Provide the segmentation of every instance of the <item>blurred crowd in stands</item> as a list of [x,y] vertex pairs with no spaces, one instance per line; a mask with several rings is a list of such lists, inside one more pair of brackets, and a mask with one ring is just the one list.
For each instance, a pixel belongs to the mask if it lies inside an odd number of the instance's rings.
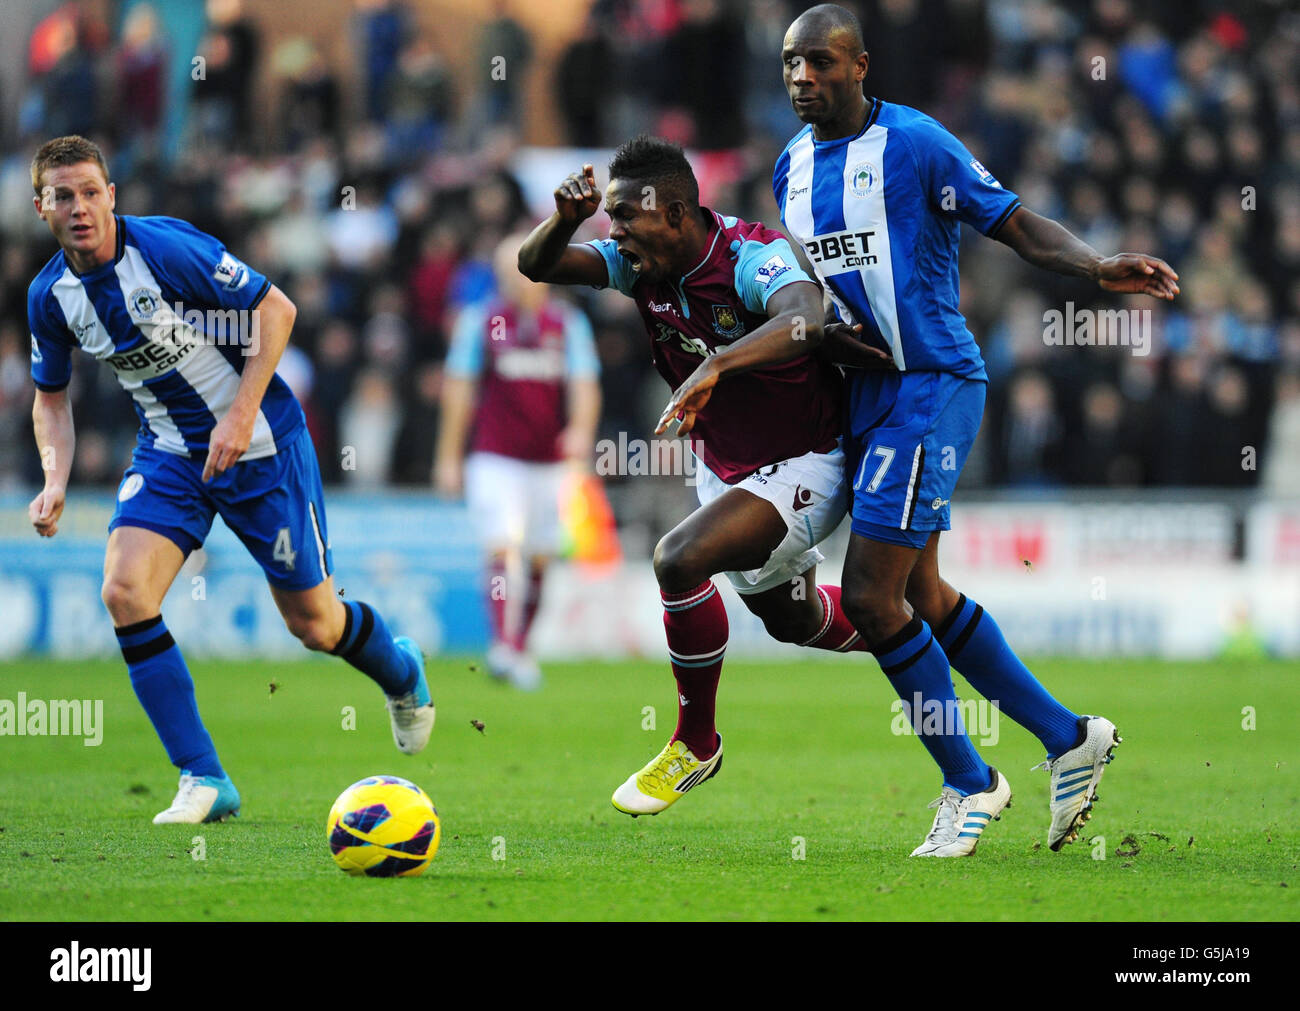
[[[192,55],[171,45],[165,3],[114,6],[67,4],[36,26],[16,136],[6,139],[0,177],[0,485],[39,481],[31,435],[25,288],[55,247],[31,209],[27,162],[42,139],[76,131],[102,142],[113,170],[120,213],[177,215],[216,235],[290,294],[300,312],[281,370],[307,408],[326,480],[367,486],[429,484],[447,337],[458,308],[491,293],[490,252],[501,237],[533,222],[515,156],[528,134],[526,88],[549,88],[562,132],[549,144],[609,148],[641,129],[674,138],[720,166],[705,195],[725,212],[776,222],[769,177],[777,154],[799,127],[781,85],[779,47],[789,20],[807,5],[773,0],[595,0],[577,35],[545,56],[524,26],[523,0],[495,0],[479,24],[427,27],[414,0],[353,0],[346,60],[331,60],[308,35],[266,33],[251,3],[209,0],[199,53],[203,74],[188,84],[181,143],[167,143],[168,74]],[[858,5],[871,58],[867,93],[924,109],[949,127],[1029,208],[1060,220],[1102,252],[1147,251],[1170,261],[1182,278],[1177,303],[1117,297],[1022,264],[1009,250],[967,230],[962,261],[962,304],[992,378],[985,425],[962,487],[1257,486],[1300,495],[1300,14],[1282,1],[1238,4],[1193,0],[869,0]],[[577,292],[596,329],[606,407],[601,436],[647,437],[667,391],[652,369],[641,325],[628,299]],[[114,483],[135,439],[136,415],[108,369],[81,358],[72,387],[79,434],[74,481]],[[1151,350],[1046,345],[1044,312],[1076,307],[1150,310]],[[342,447],[353,446],[356,470],[341,469]]]

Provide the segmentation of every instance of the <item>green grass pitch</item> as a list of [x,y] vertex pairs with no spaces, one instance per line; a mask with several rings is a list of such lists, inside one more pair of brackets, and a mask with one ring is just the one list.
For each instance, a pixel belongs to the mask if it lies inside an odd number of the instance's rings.
[[[1084,838],[1054,855],[1045,846],[1047,774],[1028,770],[1042,758],[1037,742],[1007,719],[984,755],[1010,779],[1015,802],[969,860],[908,860],[930,825],[939,776],[917,739],[890,734],[892,693],[870,657],[789,664],[728,662],[718,704],[727,757],[721,773],[660,817],[632,820],[611,809],[609,794],[668,740],[676,717],[671,677],[664,662],[550,663],[545,691],[528,697],[488,682],[467,660],[435,659],[428,668],[440,716],[430,747],[415,758],[394,751],[380,692],[363,676],[326,657],[291,663],[197,662],[194,669],[204,717],[243,796],[243,817],[222,825],[153,827],[149,819],[170,801],[176,779],[119,663],[24,661],[0,665],[0,698],[103,698],[105,731],[98,748],[71,737],[0,737],[0,918],[19,920],[641,920],[1243,920],[1296,918],[1300,751],[1295,731],[1296,663],[1039,662],[1035,671],[1068,705],[1109,715],[1125,735]],[[440,852],[422,878],[389,880],[348,878],[330,860],[323,827],[333,799],[347,784],[373,773],[394,773],[418,781],[436,801],[444,826]],[[356,729],[344,729],[346,706],[356,707]],[[1246,706],[1253,707],[1256,729],[1242,729]],[[643,728],[654,705],[657,730]]]

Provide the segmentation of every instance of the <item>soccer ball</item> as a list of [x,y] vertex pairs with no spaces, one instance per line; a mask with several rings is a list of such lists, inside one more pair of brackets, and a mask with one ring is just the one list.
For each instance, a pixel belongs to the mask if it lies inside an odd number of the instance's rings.
[[336,800],[329,814],[326,831],[331,853],[336,864],[350,875],[379,877],[416,876],[422,873],[435,856],[441,837],[440,819],[432,802],[422,789],[408,780],[388,775],[368,777],[348,787]]

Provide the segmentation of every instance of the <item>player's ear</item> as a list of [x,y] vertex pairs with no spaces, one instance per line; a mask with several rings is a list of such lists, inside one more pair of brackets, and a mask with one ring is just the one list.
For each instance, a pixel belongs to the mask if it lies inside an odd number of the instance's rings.
[[867,74],[869,66],[869,54],[864,50],[858,58],[858,73],[855,79],[860,83],[864,80]]
[[107,187],[107,192],[109,196],[109,202],[110,210],[114,210],[116,205],[115,202],[115,184],[110,182]]
[[686,217],[687,211],[685,203],[681,200],[672,200],[665,209],[665,219],[668,225],[674,229],[679,229]]
[[53,209],[54,199],[54,189],[52,185],[48,184],[41,185],[41,193],[34,195],[34,205],[40,218],[46,221],[46,212]]

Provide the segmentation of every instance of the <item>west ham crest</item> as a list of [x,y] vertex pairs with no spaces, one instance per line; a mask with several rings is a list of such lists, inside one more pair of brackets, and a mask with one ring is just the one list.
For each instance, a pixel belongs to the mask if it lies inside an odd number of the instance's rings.
[[713,329],[721,336],[731,338],[739,336],[743,329],[744,325],[735,309],[731,306],[714,304],[712,308],[713,312]]

